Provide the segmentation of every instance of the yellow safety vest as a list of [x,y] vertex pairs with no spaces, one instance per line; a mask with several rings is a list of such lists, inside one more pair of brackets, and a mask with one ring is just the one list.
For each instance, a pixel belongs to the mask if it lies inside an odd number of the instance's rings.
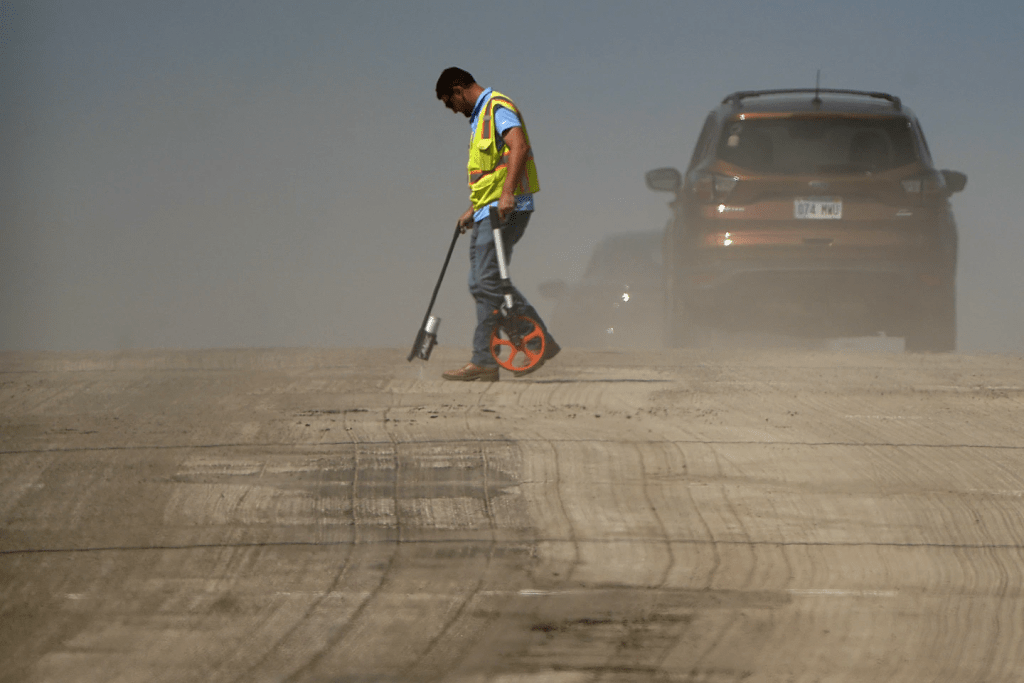
[[469,150],[469,158],[467,166],[471,203],[475,209],[479,209],[499,199],[507,174],[507,166],[510,153],[508,146],[503,144],[499,153],[498,146],[499,137],[496,130],[493,109],[495,105],[505,106],[518,116],[522,125],[522,130],[528,149],[523,171],[514,189],[515,196],[539,192],[537,172],[524,122],[521,114],[509,98],[493,90],[491,96],[478,116],[477,124]]

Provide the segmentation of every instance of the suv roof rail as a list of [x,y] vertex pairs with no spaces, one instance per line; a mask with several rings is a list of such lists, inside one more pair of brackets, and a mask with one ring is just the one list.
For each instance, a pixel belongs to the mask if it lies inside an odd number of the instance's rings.
[[742,106],[742,100],[751,97],[768,96],[784,94],[815,94],[815,99],[820,102],[819,93],[853,95],[883,99],[892,103],[895,109],[900,110],[902,106],[900,98],[887,93],[874,91],[864,91],[841,89],[830,89],[804,88],[802,89],[785,89],[750,91],[737,91],[724,98],[722,104],[732,102],[737,106]]

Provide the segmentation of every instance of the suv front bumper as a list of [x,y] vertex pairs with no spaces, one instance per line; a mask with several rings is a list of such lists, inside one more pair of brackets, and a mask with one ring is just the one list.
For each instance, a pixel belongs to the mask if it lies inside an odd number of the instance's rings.
[[920,263],[876,263],[861,265],[810,266],[802,263],[764,265],[745,262],[734,262],[712,268],[691,268],[680,271],[677,292],[691,316],[713,326],[733,330],[757,330],[820,337],[861,336],[883,332],[899,337],[924,302],[933,301],[952,292],[954,275],[951,270]]

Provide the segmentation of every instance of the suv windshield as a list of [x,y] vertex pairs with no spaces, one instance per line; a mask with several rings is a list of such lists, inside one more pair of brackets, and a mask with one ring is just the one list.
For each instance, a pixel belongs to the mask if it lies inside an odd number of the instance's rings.
[[882,171],[908,164],[917,159],[909,121],[904,117],[815,117],[802,117],[737,119],[726,124],[718,144],[718,158],[750,170],[765,173],[794,174],[849,173]]

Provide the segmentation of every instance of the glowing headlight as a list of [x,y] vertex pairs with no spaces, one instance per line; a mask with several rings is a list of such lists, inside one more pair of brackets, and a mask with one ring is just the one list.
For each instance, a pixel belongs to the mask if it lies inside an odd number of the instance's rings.
[[622,300],[625,302],[629,301],[630,297],[629,293],[625,291],[622,295]]

